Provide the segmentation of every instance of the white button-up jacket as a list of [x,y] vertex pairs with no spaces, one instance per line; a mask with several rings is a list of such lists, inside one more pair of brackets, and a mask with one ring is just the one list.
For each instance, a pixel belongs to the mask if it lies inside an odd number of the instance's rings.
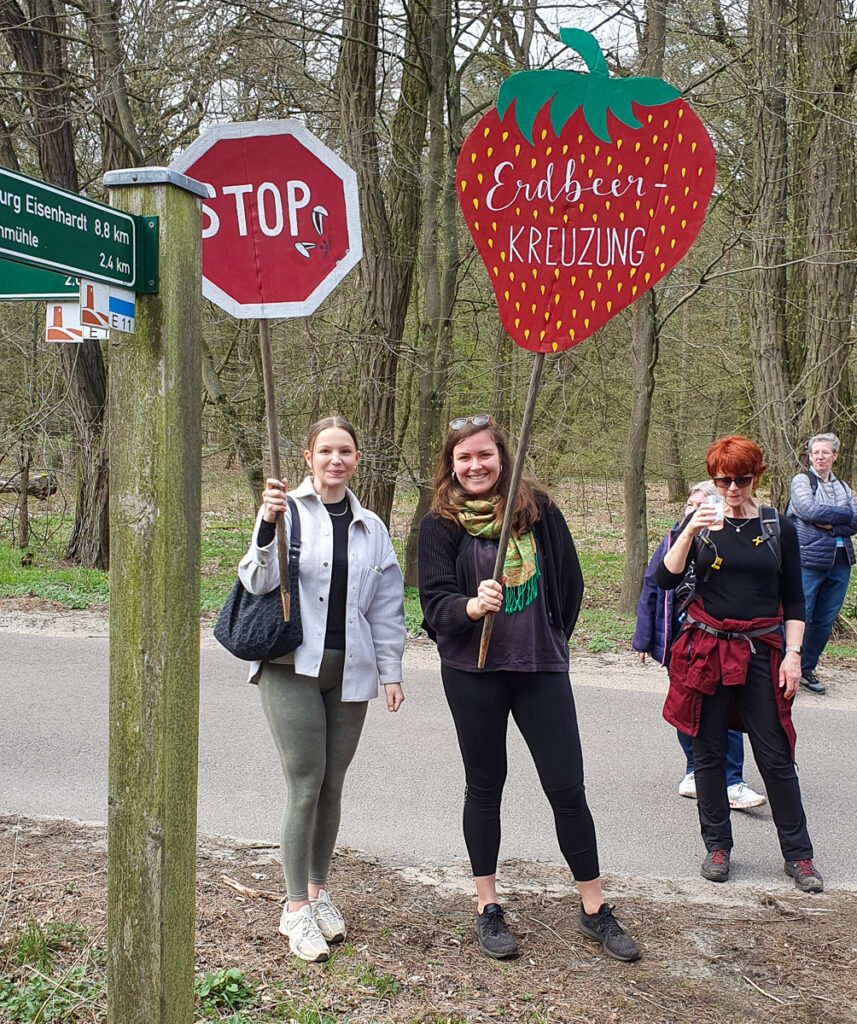
[[[346,644],[342,694],[343,701],[362,701],[377,697],[379,679],[382,684],[402,681],[402,656],[405,642],[404,595],[402,574],[386,527],[375,514],[363,508],[351,490],[346,490],[354,517],[349,525],[348,570],[345,629]],[[333,558],[333,530],[329,515],[308,476],[299,487],[289,492],[299,509],[301,532],[299,587],[303,642],[294,652],[295,670],[302,675],[318,677],[323,655]],[[268,593],[280,583],[276,539],[262,549],[256,543],[263,510],[259,510],[250,547],[238,566],[238,575],[246,590],[256,594]],[[249,678],[255,678],[261,663],[252,663]],[[287,538],[290,532],[291,515],[285,514]]]

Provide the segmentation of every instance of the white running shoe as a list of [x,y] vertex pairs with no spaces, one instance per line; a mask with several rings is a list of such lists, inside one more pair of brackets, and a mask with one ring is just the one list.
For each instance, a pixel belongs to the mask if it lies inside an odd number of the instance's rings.
[[727,792],[730,808],[741,810],[745,810],[764,805],[767,801],[766,797],[752,790],[745,782],[742,781],[727,787]]
[[327,943],[314,917],[312,907],[308,904],[293,912],[289,912],[287,903],[280,918],[279,932],[288,937],[291,952],[303,960],[311,962],[323,962],[329,959],[330,951]]
[[694,772],[688,772],[679,785],[678,790],[680,796],[696,799],[697,795]]
[[328,892],[324,889],[320,889],[317,899],[309,898],[314,918],[323,936],[328,943],[336,943],[341,942],[345,939],[347,931],[344,919],[339,910],[332,904]]

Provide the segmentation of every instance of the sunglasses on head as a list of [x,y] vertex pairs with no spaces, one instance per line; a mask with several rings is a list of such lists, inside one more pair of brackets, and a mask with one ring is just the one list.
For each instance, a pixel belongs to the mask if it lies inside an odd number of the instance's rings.
[[751,484],[754,478],[752,474],[738,476],[722,476],[714,477],[713,480],[717,487],[727,488],[734,483],[740,488],[748,486]]
[[453,430],[463,429],[469,422],[476,426],[482,426],[494,423],[493,418],[488,414],[479,414],[471,416],[459,417],[454,419],[449,422],[449,427]]

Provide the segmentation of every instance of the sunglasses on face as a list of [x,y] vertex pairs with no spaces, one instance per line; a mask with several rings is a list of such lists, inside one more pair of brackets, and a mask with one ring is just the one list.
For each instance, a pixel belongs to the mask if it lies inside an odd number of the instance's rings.
[[478,414],[471,416],[459,417],[454,419],[449,422],[449,427],[453,430],[463,429],[469,422],[476,426],[483,426],[494,423],[493,418],[488,414]]
[[733,483],[740,488],[746,487],[750,485],[755,477],[751,474],[733,477],[731,476],[719,476],[713,478],[715,485],[725,489],[731,486]]

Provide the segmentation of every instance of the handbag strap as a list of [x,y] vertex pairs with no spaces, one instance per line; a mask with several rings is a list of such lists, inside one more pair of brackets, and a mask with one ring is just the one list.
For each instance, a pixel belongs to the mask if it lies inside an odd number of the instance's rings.
[[288,558],[289,566],[296,569],[299,565],[299,561],[301,545],[301,528],[298,508],[292,497],[287,495],[287,501],[291,517],[291,523]]

